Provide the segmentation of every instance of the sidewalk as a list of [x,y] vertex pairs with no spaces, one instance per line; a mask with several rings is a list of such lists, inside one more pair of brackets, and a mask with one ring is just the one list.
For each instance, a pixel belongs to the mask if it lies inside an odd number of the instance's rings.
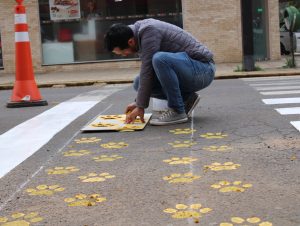
[[[135,77],[139,72],[139,68],[127,68],[125,69],[113,69],[101,70],[80,71],[68,72],[55,72],[39,74],[35,74],[35,79],[39,87],[53,87],[76,86],[91,85],[99,83],[106,83],[110,84],[117,83],[131,83]],[[282,59],[277,61],[270,61],[256,62],[256,66],[260,67],[263,70],[259,71],[247,72],[234,72],[238,66],[241,67],[241,64],[235,63],[221,63],[216,65],[217,70],[216,73],[216,79],[224,79],[233,78],[250,77],[281,76],[300,75],[300,68],[290,69],[284,69],[283,67],[286,61],[283,56]],[[0,72],[0,90],[11,89],[13,88],[13,84],[15,80],[15,76],[12,74],[4,74]],[[296,56],[296,61],[297,65],[300,65],[300,56]]]

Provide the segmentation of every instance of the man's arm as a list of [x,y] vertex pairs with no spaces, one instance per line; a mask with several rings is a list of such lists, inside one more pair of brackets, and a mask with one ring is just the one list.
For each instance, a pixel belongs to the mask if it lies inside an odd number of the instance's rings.
[[150,97],[152,89],[154,77],[155,76],[152,64],[152,59],[154,54],[160,50],[160,45],[162,40],[162,36],[159,30],[152,26],[148,26],[144,28],[139,32],[140,43],[141,59],[142,62],[140,74],[140,80],[139,87],[136,100],[136,105],[141,108],[147,108],[149,105]]

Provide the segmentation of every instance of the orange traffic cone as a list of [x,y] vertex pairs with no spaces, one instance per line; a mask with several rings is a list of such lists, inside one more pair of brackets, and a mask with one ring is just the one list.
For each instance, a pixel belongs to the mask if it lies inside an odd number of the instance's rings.
[[16,51],[15,55],[16,73],[16,79],[12,95],[11,100],[7,105],[8,108],[24,107],[35,106],[43,106],[48,104],[46,100],[42,100],[41,96],[36,84],[34,77],[30,44],[28,32],[28,25],[27,27],[25,8],[22,4],[24,0],[15,0],[18,4],[15,8],[15,47]]

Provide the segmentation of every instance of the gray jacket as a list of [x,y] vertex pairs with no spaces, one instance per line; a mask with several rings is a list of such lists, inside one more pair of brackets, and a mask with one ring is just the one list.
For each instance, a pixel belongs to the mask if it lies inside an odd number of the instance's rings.
[[137,107],[146,108],[148,107],[155,74],[152,64],[152,58],[155,53],[160,51],[169,52],[185,52],[193,59],[205,62],[211,61],[213,58],[213,54],[209,49],[194,38],[191,34],[176,26],[168,23],[153,19],[146,19],[144,20],[140,20],[129,26],[133,31],[135,40],[138,45],[138,53],[142,62],[140,74],[140,82],[136,100]]

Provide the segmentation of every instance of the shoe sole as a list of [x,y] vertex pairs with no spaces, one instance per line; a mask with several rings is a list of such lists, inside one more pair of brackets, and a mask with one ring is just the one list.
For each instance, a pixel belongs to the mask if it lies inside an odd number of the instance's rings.
[[153,121],[150,120],[150,125],[158,126],[169,125],[177,124],[187,122],[188,120],[188,118],[184,118],[176,121],[165,122]]
[[191,117],[193,111],[196,106],[199,102],[201,98],[199,94],[193,105],[187,114],[188,117]]

